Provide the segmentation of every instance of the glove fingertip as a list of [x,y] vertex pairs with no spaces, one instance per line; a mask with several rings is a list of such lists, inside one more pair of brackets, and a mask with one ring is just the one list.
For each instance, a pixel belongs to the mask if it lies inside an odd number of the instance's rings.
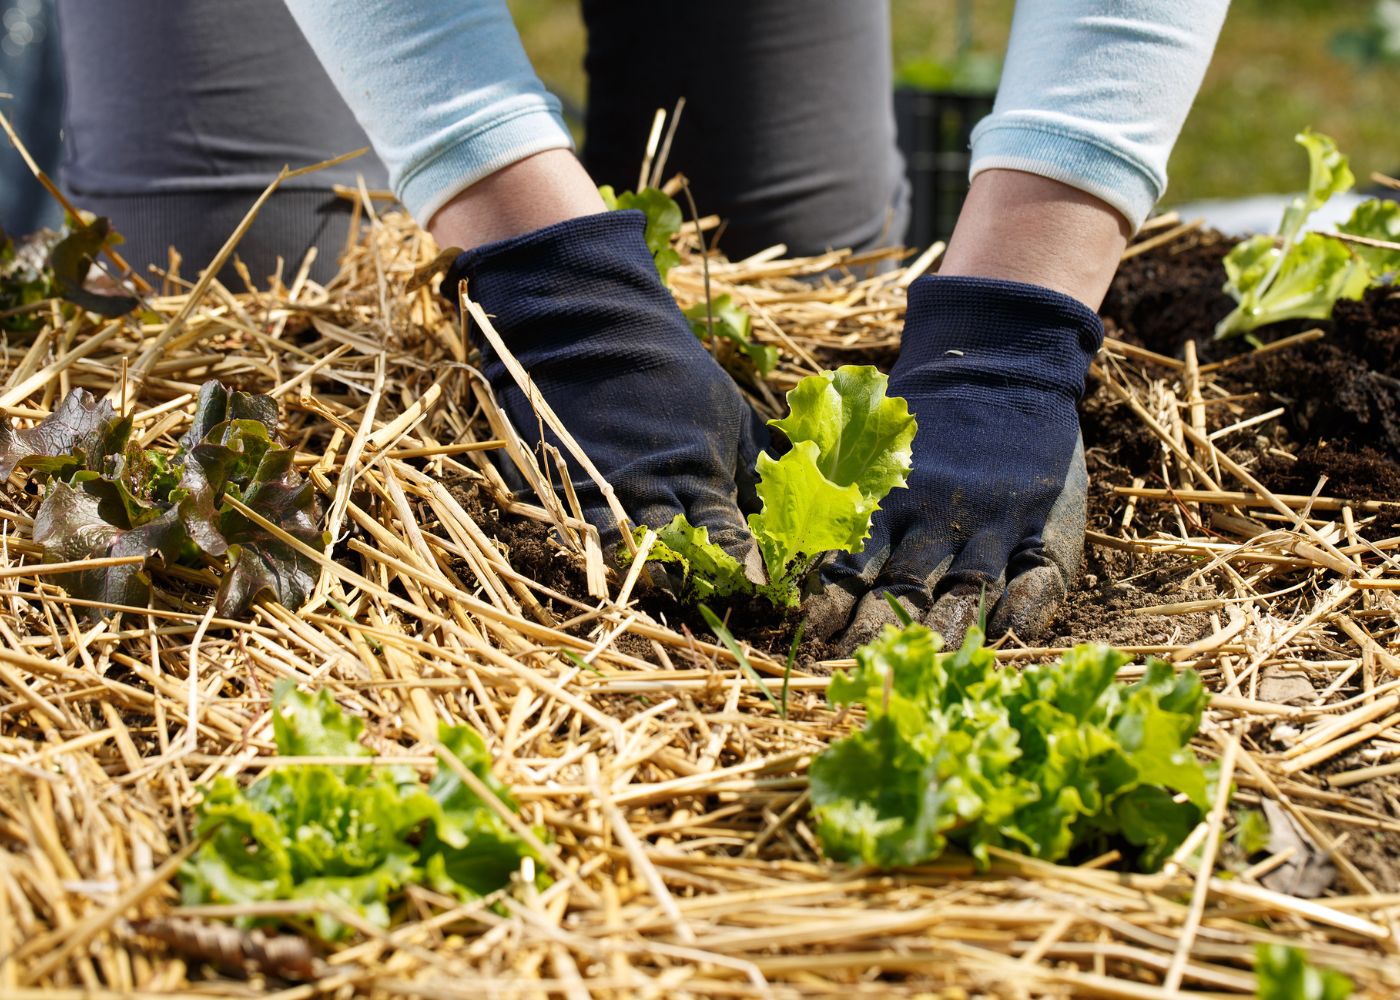
[[944,649],[956,649],[961,646],[968,630],[979,622],[985,607],[984,588],[973,588],[969,586],[959,586],[938,598],[923,619],[923,624],[935,631],[944,639]]
[[850,621],[850,615],[857,599],[853,590],[834,583],[806,601],[802,610],[806,622],[805,631],[808,636],[824,642],[846,629]]
[[[884,589],[866,594],[860,601],[851,624],[838,643],[843,655],[852,655],[857,648],[872,641],[888,626],[901,624],[902,620],[891,605]],[[910,619],[917,621],[919,616],[917,604],[906,595],[894,598]]]
[[1067,587],[1061,571],[1053,564],[1035,567],[1013,578],[1008,584],[1005,593],[995,607],[990,617],[988,631],[990,637],[999,637],[1012,632],[1023,641],[1031,641],[1046,635],[1067,596]]

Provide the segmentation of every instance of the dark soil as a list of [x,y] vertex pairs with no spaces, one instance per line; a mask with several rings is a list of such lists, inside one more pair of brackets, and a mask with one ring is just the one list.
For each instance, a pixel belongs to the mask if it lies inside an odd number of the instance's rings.
[[[1232,393],[1257,393],[1245,406],[1246,415],[1284,406],[1285,413],[1256,436],[1269,446],[1241,455],[1271,489],[1280,493],[1309,494],[1326,475],[1325,494],[1360,500],[1400,500],[1400,289],[1372,288],[1361,301],[1339,301],[1331,321],[1295,321],[1258,331],[1265,342],[1317,327],[1325,332],[1323,339],[1256,357],[1245,340],[1214,341],[1212,328],[1234,305],[1220,287],[1224,277],[1221,262],[1232,244],[1213,233],[1203,233],[1131,259],[1119,271],[1102,310],[1113,336],[1179,358],[1188,339],[1194,340],[1202,363],[1239,357],[1219,374],[1220,383]],[[1394,534],[1400,523],[1400,513],[1378,517],[1371,537]],[[1086,406],[1086,447],[1091,431],[1093,399]],[[1114,427],[1094,429],[1113,437]]]
[[[499,544],[512,568],[551,589],[582,604],[596,604],[588,595],[583,564],[555,540],[553,530],[549,525],[523,516],[509,514],[491,499],[480,483],[466,479],[446,484],[453,497],[483,530]],[[564,618],[572,616],[576,610],[542,596],[541,603]]]

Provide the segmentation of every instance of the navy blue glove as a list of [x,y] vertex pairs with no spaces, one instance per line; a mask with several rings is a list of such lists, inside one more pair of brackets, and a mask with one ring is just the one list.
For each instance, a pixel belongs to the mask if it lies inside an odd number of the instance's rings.
[[922,277],[911,286],[900,355],[891,373],[889,393],[904,397],[919,421],[908,489],[892,491],[877,514],[863,553],[836,559],[822,569],[823,591],[808,602],[809,628],[820,638],[834,638],[841,649],[854,649],[896,618],[884,595],[892,594],[912,617],[941,632],[949,646],[956,646],[984,609],[993,636],[1012,629],[1023,639],[1045,630],[1078,571],[1084,539],[1086,480],[1077,410],[1089,364],[1103,341],[1103,328],[1095,313],[1077,300],[1037,286],[991,279],[935,276]]
[[[645,215],[638,210],[586,216],[462,253],[449,270],[441,287],[451,298],[464,278],[469,296],[480,305],[561,421],[610,484],[633,523],[662,526],[681,512],[746,565],[761,565],[740,508],[739,490],[753,510],[754,462],[767,437],[766,429],[729,377],[701,345],[658,274],[644,237]],[[527,442],[537,440],[539,422],[520,389],[488,344],[482,344],[485,375],[508,417]],[[571,462],[571,476],[586,518],[599,528],[607,548],[618,544],[617,526],[600,491],[584,471]],[[560,445],[548,429],[545,440]]]

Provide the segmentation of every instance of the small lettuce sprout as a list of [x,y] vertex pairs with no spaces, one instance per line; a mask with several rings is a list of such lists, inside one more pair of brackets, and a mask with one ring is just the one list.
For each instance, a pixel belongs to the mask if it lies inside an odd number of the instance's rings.
[[756,465],[762,509],[747,519],[767,569],[767,584],[753,584],[735,558],[709,540],[707,528],[692,526],[682,514],[660,529],[649,559],[678,566],[683,583],[682,598],[693,600],[758,593],[779,607],[797,607],[801,584],[823,554],[830,551],[860,552],[870,529],[872,516],[891,489],[904,486],[912,466],[912,443],[917,425],[903,398],[887,397],[888,377],[872,366],[846,366],[803,379],[787,396],[790,414],[769,424],[784,433],[793,446],[779,459],[761,453]]
[[[1260,327],[1288,319],[1329,317],[1337,300],[1360,298],[1365,289],[1390,277],[1400,268],[1400,251],[1345,243],[1325,234],[1302,232],[1308,218],[1334,195],[1350,190],[1355,180],[1347,161],[1329,137],[1307,130],[1295,137],[1308,153],[1310,165],[1308,191],[1294,198],[1286,208],[1276,236],[1257,235],[1238,244],[1224,259],[1227,281],[1223,288],[1239,305],[1215,327],[1217,340],[1243,334]],[[1400,205],[1374,199],[1361,203],[1338,231],[1351,235],[1394,242],[1400,234]]]
[[751,316],[734,302],[729,294],[724,294],[713,299],[708,305],[704,302],[697,303],[684,311],[693,331],[700,340],[707,341],[717,338],[729,341],[733,347],[749,360],[760,377],[767,377],[775,369],[779,353],[777,348],[754,341],[751,335]]
[[[245,788],[228,776],[220,776],[204,789],[194,832],[210,837],[180,870],[186,904],[245,904],[283,900],[323,901],[354,913],[377,927],[390,926],[393,908],[408,885],[417,883],[468,902],[508,885],[524,857],[536,857],[530,847],[444,763],[425,787],[412,768],[362,764],[291,764],[269,770]],[[360,742],[363,722],[343,712],[325,689],[313,695],[300,693],[289,679],[278,683],[271,702],[274,737],[280,755],[351,758],[370,757],[372,752]],[[516,809],[508,790],[491,773],[491,759],[480,735],[467,726],[439,728],[439,741],[503,803]],[[330,912],[315,914],[311,929],[327,942],[346,936],[348,928]],[[256,918],[240,917],[237,922],[248,927]]]

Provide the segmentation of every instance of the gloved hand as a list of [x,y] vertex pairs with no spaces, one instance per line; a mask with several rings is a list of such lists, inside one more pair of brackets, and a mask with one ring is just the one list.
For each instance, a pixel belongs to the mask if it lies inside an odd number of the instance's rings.
[[1038,286],[991,279],[935,276],[921,277],[911,286],[900,355],[891,373],[889,394],[905,397],[918,422],[908,489],[892,491],[875,517],[871,535],[860,555],[839,557],[822,569],[823,592],[808,601],[809,630],[849,651],[897,620],[884,595],[892,594],[913,619],[939,631],[953,648],[984,609],[992,636],[1012,629],[1025,640],[1045,630],[1077,573],[1082,554],[1087,483],[1076,408],[1089,365],[1102,342],[1103,328],[1094,312],[1075,299]]
[[[749,566],[762,565],[739,507],[739,488],[753,506],[754,462],[767,437],[766,428],[725,372],[699,342],[657,272],[644,238],[645,216],[639,211],[620,211],[578,218],[462,253],[447,272],[441,288],[455,302],[459,282],[465,278],[469,297],[479,304],[556,414],[609,483],[634,524],[665,525],[681,512],[695,525],[709,528],[711,538]],[[491,347],[484,343],[484,374],[509,418],[528,443],[537,439],[539,420]],[[586,518],[600,529],[605,548],[618,544],[617,526],[599,489],[575,461],[569,471]],[[547,428],[546,439],[560,446]]]

